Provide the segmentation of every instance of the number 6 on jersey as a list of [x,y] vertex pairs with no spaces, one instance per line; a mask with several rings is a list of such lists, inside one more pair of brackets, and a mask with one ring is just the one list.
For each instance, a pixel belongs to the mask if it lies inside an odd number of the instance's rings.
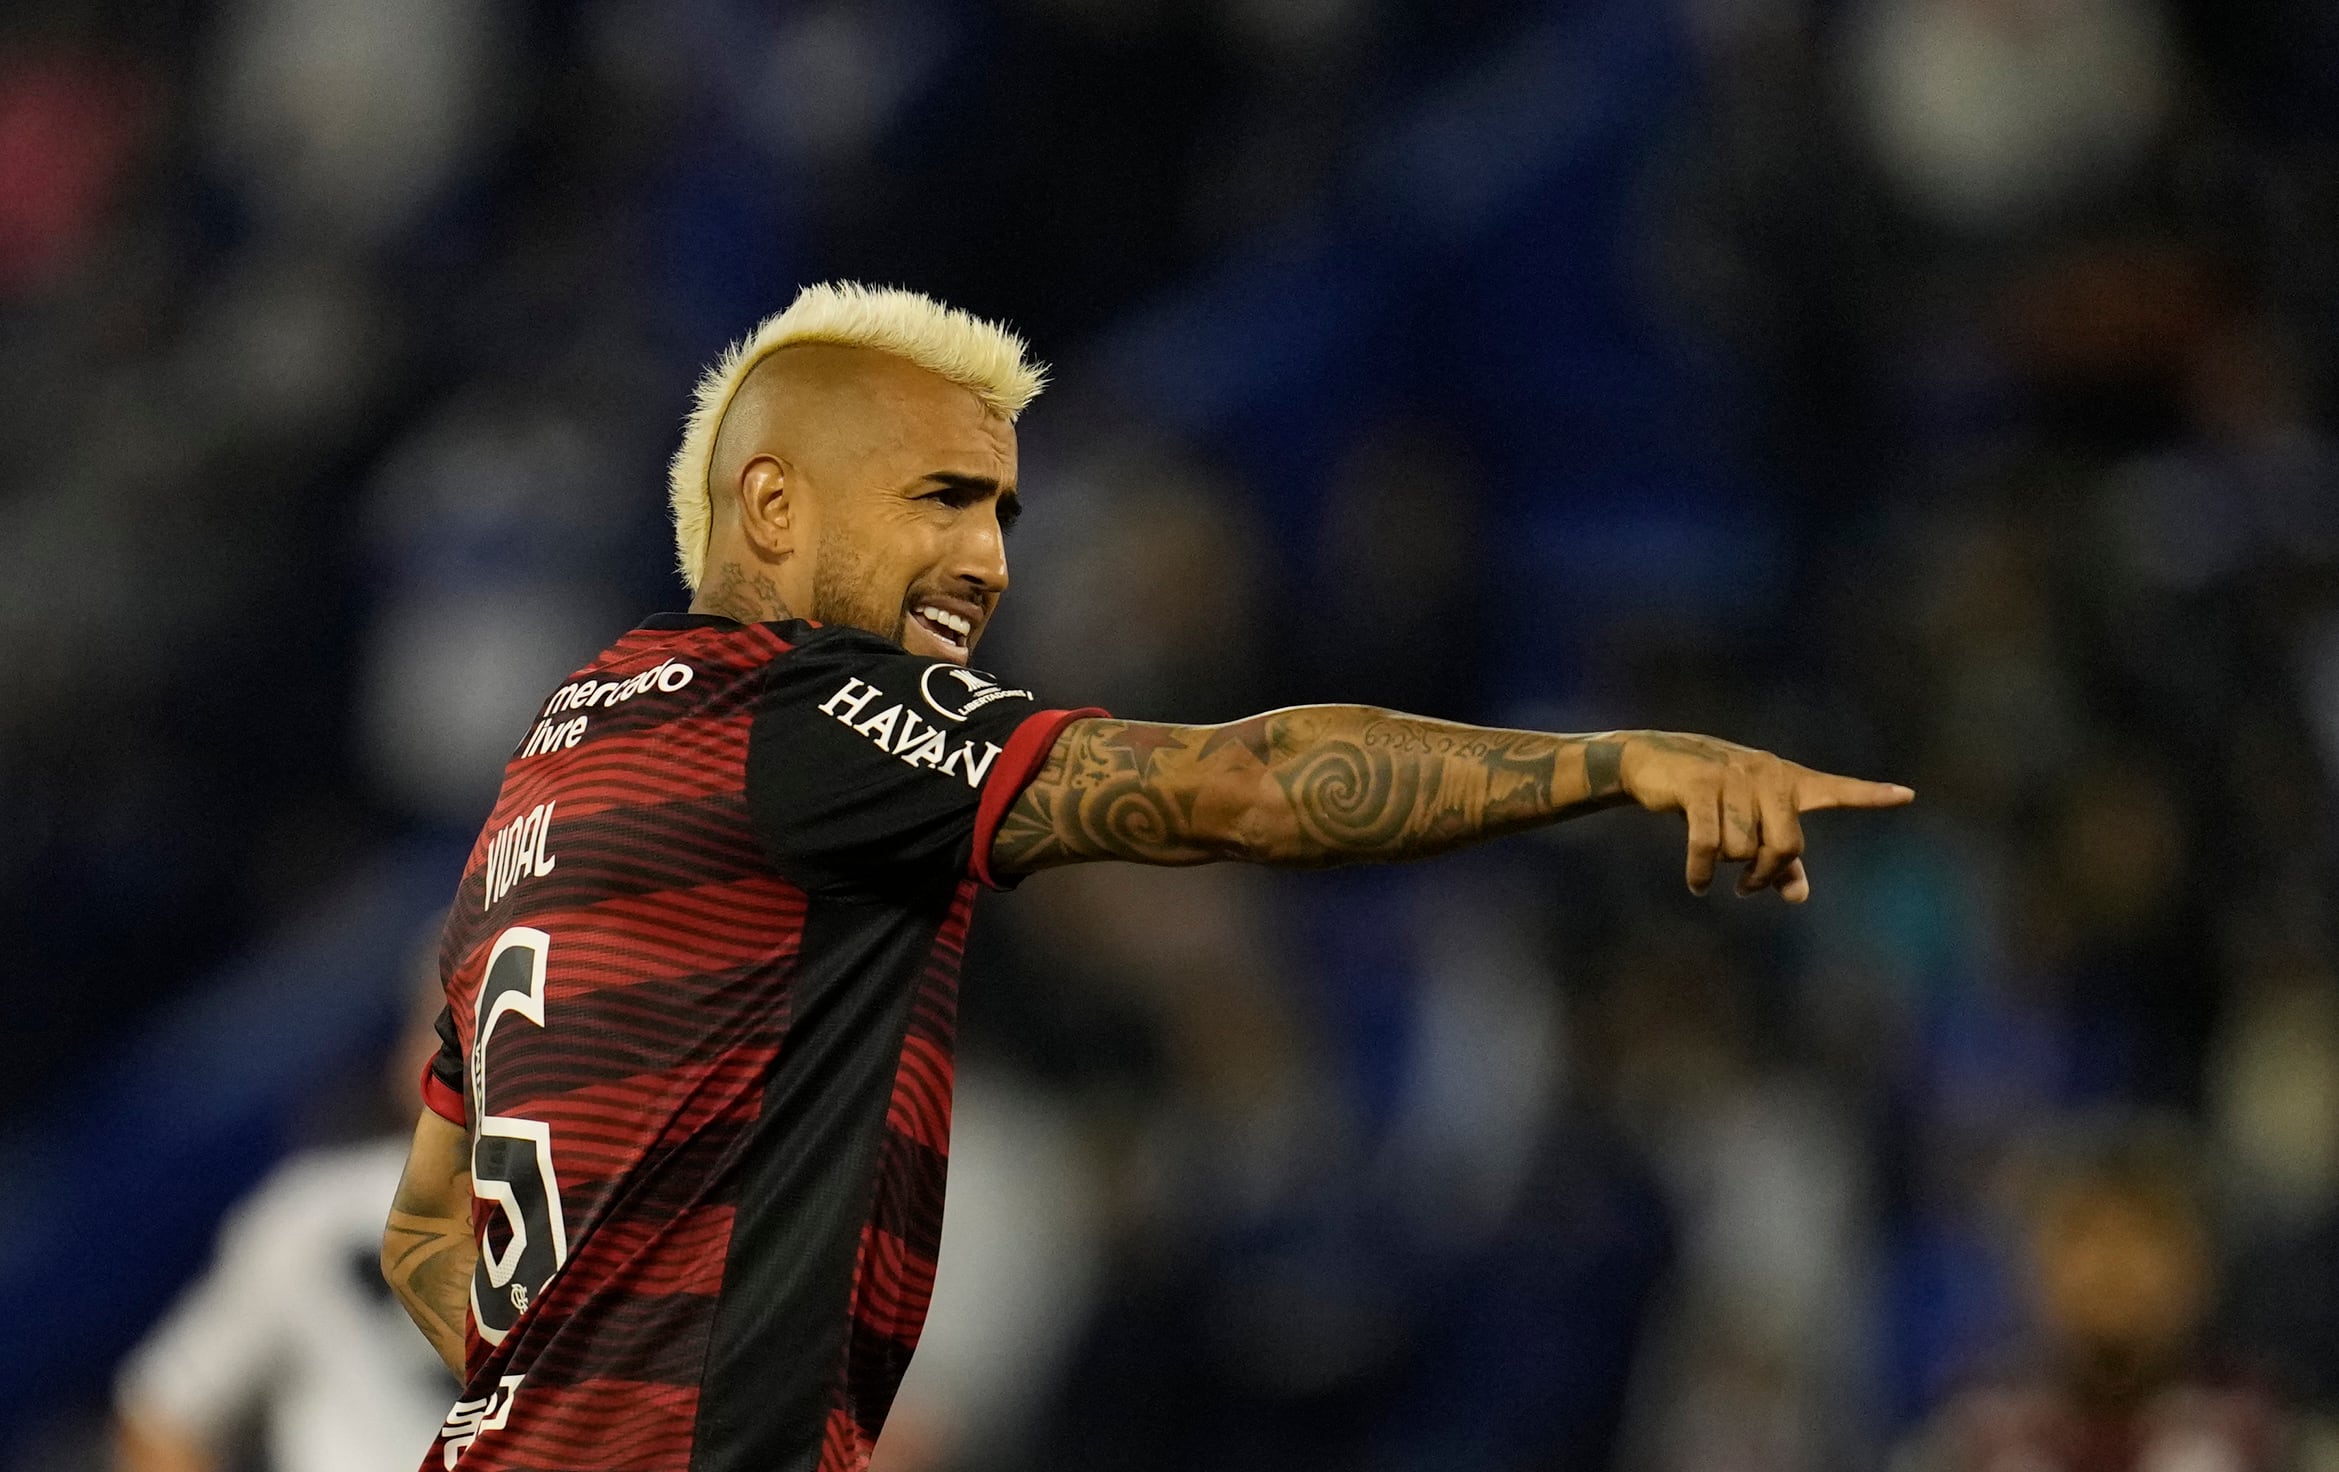
[[568,1249],[548,1124],[487,1112],[488,1050],[499,1020],[513,1013],[541,1030],[545,1025],[545,987],[551,937],[541,930],[517,925],[501,933],[491,949],[476,1003],[476,1022],[469,1062],[472,1118],[477,1122],[472,1145],[472,1193],[497,1208],[482,1228],[469,1300],[480,1337],[491,1345],[501,1344],[530,1302],[565,1261]]

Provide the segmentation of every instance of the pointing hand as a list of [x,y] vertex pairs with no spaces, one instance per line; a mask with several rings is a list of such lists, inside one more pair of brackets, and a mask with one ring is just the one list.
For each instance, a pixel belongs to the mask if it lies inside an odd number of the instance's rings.
[[1741,897],[1774,887],[1788,903],[1802,903],[1812,891],[1802,860],[1804,842],[1800,814],[1830,808],[1888,808],[1906,804],[1916,796],[1908,787],[1822,773],[1763,751],[1704,736],[1672,732],[1625,732],[1619,775],[1626,792],[1649,811],[1680,811],[1687,822],[1686,880],[1693,894],[1707,893],[1719,861],[1746,863],[1735,889]]

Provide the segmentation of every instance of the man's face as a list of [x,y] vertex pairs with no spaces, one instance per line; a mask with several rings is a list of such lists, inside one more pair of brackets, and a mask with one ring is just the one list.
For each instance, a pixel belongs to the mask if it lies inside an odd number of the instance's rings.
[[822,622],[860,627],[892,640],[916,655],[966,664],[1008,583],[1003,536],[1016,515],[1017,442],[1011,423],[987,410],[974,394],[906,364],[882,369],[870,389],[872,404],[852,452],[808,472],[815,511],[810,616]]

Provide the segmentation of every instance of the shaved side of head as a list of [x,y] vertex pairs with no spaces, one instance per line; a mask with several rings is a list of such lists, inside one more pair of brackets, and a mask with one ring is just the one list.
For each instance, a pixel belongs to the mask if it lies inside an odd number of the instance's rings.
[[898,432],[898,410],[914,395],[965,392],[904,360],[878,349],[808,342],[770,352],[752,368],[735,393],[715,437],[711,461],[712,510],[718,523],[739,516],[738,481],[749,460],[769,455],[797,476],[801,488],[815,494],[844,484],[853,467],[865,462]]

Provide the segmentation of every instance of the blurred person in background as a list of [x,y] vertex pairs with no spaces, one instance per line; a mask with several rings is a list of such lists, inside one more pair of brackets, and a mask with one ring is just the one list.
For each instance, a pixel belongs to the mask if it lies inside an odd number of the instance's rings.
[[2339,982],[2327,947],[2267,942],[2277,928],[2262,922],[2247,934],[2210,1074],[2209,1121],[2218,1156],[2216,1183],[2225,1240],[2225,1321],[2283,1389],[2325,1407],[2339,1407]]
[[381,1206],[395,1190],[405,1155],[404,1118],[416,1076],[438,1047],[433,1022],[442,1003],[434,968],[418,967],[415,1013],[388,1056],[369,1114],[382,1132],[348,1144],[304,1150],[285,1160],[223,1224],[214,1263],[125,1362],[116,1386],[116,1472],[215,1472],[249,1463],[243,1451],[254,1444],[269,1472],[412,1472],[413,1448],[426,1443],[457,1386],[410,1324],[381,1279],[378,1256]]
[[1685,817],[1689,889],[1703,894],[1721,863],[1744,864],[1736,891],[1807,900],[1802,814],[1906,804],[1908,788],[1829,775],[1714,738],[1645,730],[1578,736],[1479,728],[1360,706],[1298,706],[1211,728],[1113,720],[1097,709],[1049,709],[968,666],[1008,583],[1004,537],[1020,510],[1014,420],[1042,383],[1014,335],[910,292],[824,284],[760,325],[705,377],[670,475],[677,550],[693,611],[652,618],[555,691],[510,762],[442,942],[442,1042],[382,1244],[383,1272],[466,1388],[440,1433],[447,1464],[531,1466],[590,1440],[601,1456],[652,1466],[865,1466],[918,1342],[932,1289],[948,1141],[957,975],[974,894],[1046,868],[1110,859],[1174,867],[1229,860],[1296,868],[1417,859],[1625,803]]
[[932,1472],[936,1469],[1016,1469],[1024,1450],[1049,1440],[1040,1417],[1091,1305],[1099,1275],[1102,1174],[1094,1145],[1049,1095],[1005,1069],[962,1055],[954,1078],[946,1234],[937,1260],[934,1297],[917,1353],[889,1415],[872,1472]]
[[2019,1214],[2017,1247],[2032,1336],[2015,1366],[1952,1398],[1897,1457],[1896,1472],[2144,1472],[2197,1467],[2232,1472],[2328,1472],[2339,1467],[2339,1428],[2291,1407],[2221,1367],[2208,1339],[2215,1301],[2215,1254],[2210,1225],[2182,1147],[2161,1133],[2132,1127],[2111,1138],[2081,1143],[2044,1163]]

